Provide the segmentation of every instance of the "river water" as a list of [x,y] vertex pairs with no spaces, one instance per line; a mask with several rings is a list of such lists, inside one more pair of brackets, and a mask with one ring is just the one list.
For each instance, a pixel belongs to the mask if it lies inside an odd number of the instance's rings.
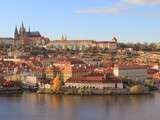
[[41,95],[35,94],[25,93],[21,95],[17,95],[7,96],[6,95],[0,96],[0,120],[160,120],[160,93],[155,93],[154,95],[150,95],[126,96],[128,95],[120,96],[69,96],[47,95]]

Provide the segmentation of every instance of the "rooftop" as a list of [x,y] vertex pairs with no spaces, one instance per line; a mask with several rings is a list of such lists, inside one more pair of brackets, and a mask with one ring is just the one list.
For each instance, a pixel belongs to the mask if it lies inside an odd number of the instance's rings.
[[120,70],[133,69],[147,69],[148,66],[146,65],[132,64],[130,64],[126,65],[128,64],[124,65],[126,64],[122,64],[118,66],[120,67],[119,68]]
[[110,75],[100,74],[95,74],[95,76],[92,72],[92,74],[77,78],[71,78],[67,80],[67,83],[121,83],[121,80],[118,78]]

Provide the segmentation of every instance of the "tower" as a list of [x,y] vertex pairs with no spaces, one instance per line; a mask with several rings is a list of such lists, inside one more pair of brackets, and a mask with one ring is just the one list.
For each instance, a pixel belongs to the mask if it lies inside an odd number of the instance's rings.
[[67,40],[67,35],[65,35],[65,40]]
[[19,41],[19,34],[17,26],[15,27],[14,36],[14,46],[13,47],[14,49],[18,47]]
[[64,35],[62,35],[61,40],[64,41],[65,39]]
[[116,37],[114,37],[113,36],[112,41],[117,43],[118,41]]
[[19,30],[19,32],[20,36],[24,36],[25,32],[26,32],[26,30],[24,26],[23,21],[22,24]]
[[17,38],[19,33],[18,34],[18,30],[17,26],[15,27],[14,38]]
[[18,31],[17,25],[15,28],[14,37],[14,47],[17,49],[22,48],[24,44],[24,42],[26,31],[25,27],[23,23],[23,21]]
[[30,26],[28,29],[29,34],[31,31]]

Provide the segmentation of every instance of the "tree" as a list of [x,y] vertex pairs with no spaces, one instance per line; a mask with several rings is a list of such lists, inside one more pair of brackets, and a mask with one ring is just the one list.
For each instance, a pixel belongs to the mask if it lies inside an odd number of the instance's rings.
[[145,91],[145,87],[142,85],[135,85],[130,88],[130,92],[133,94],[138,94],[146,92]]
[[20,89],[23,85],[22,86],[22,81],[21,80],[17,80],[16,82],[15,80],[15,85],[16,87],[20,87]]
[[53,83],[52,90],[57,93],[58,92],[60,92],[62,85],[62,81],[61,81],[59,76],[56,76],[54,80],[53,79]]
[[153,80],[147,80],[146,79],[145,84],[149,89],[150,90],[156,90],[157,89],[156,82]]

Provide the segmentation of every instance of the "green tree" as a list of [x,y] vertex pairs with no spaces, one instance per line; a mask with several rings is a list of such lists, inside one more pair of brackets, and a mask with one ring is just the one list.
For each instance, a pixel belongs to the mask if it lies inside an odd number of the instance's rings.
[[157,89],[156,82],[153,80],[147,80],[146,79],[145,84],[149,89],[150,90],[156,90]]

